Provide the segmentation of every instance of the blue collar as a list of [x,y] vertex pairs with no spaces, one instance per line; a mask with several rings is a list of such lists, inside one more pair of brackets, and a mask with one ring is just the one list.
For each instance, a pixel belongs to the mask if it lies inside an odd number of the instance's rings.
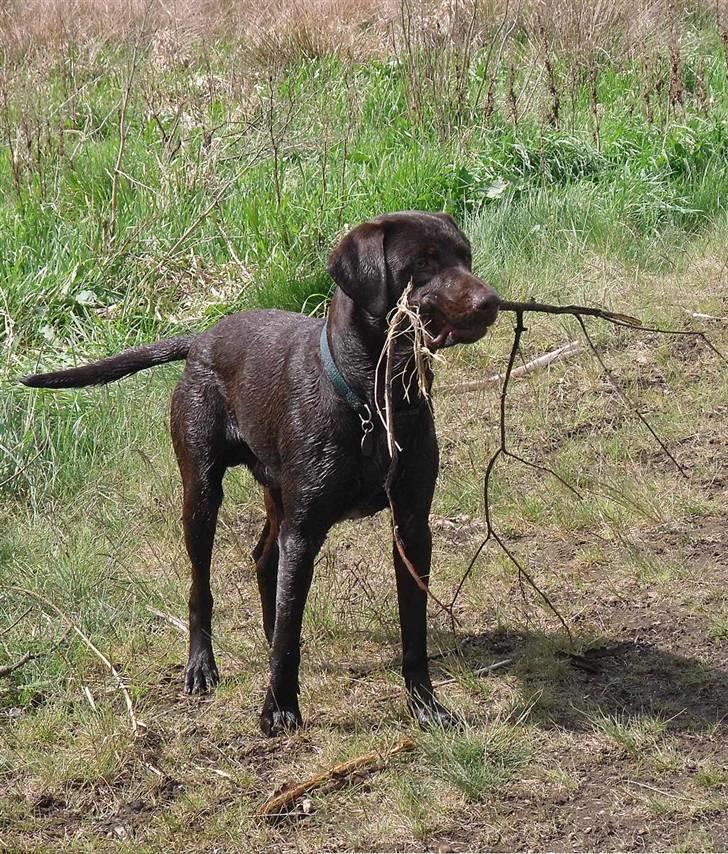
[[335,363],[327,338],[327,321],[325,321],[320,335],[320,351],[323,368],[327,376],[339,394],[353,410],[357,413],[364,423],[372,424],[372,414],[369,405],[356,394],[348,384]]

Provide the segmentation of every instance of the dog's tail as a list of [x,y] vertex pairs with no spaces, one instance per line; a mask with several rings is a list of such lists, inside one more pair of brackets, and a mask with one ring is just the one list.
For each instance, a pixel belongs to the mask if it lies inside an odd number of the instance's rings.
[[141,346],[87,365],[55,372],[29,375],[21,378],[21,382],[29,387],[68,388],[105,384],[150,367],[186,358],[195,336],[184,336],[164,340],[148,345]]

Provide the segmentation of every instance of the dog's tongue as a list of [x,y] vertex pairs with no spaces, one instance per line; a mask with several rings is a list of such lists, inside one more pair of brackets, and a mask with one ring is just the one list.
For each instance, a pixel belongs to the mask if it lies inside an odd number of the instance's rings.
[[449,335],[455,331],[453,327],[445,323],[436,336],[431,339],[430,346],[435,348],[439,348],[445,345]]

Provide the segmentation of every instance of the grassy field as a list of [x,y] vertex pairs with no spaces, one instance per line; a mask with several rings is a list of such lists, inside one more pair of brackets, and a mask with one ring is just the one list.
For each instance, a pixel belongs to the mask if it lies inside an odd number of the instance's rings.
[[[453,212],[473,242],[475,268],[507,298],[602,305],[668,328],[704,329],[717,348],[728,351],[728,13],[720,7],[578,4],[432,8],[368,3],[348,17],[313,1],[270,20],[227,18],[211,3],[205,15],[171,21],[153,4],[83,4],[59,2],[52,16],[33,6],[1,13],[0,140],[0,666],[31,658],[0,681],[0,850],[230,851],[235,850],[725,850],[728,845],[728,556],[726,496],[728,381],[725,365],[698,340],[588,324],[602,358],[687,472],[682,478],[587,352],[513,383],[508,400],[508,437],[519,455],[551,467],[580,489],[581,501],[546,473],[501,460],[490,493],[495,525],[571,626],[573,645],[535,593],[522,595],[514,566],[490,544],[479,559],[457,605],[458,630],[431,608],[433,674],[443,699],[467,720],[459,733],[416,731],[404,708],[388,519],[384,517],[337,527],[320,553],[305,623],[301,705],[307,727],[293,736],[265,741],[256,728],[268,672],[251,552],[264,515],[258,488],[244,471],[229,473],[214,559],[215,629],[222,682],[213,698],[182,695],[188,565],[180,531],[180,487],[167,430],[168,398],[180,369],[166,367],[99,390],[30,393],[16,379],[30,370],[68,365],[173,333],[205,328],[224,314],[261,304],[323,314],[330,289],[323,261],[346,228],[382,211],[415,208]],[[481,343],[449,351],[437,374],[435,402],[442,462],[433,515],[435,593],[448,600],[483,536],[483,471],[498,442],[498,387],[463,394],[447,387],[503,372],[513,335],[506,315]],[[385,768],[321,790],[277,825],[256,820],[255,809],[273,790],[370,749],[386,749],[406,734],[417,743]],[[573,320],[533,316],[523,341],[524,360],[581,336]],[[70,626],[79,628],[121,673],[143,728],[136,738],[115,678]],[[510,662],[485,678],[476,669],[506,658]]]

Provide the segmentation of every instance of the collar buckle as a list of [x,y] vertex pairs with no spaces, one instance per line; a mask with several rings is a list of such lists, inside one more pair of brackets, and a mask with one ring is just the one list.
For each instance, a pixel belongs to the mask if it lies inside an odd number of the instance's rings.
[[325,321],[322,330],[320,340],[320,353],[324,371],[338,393],[360,418],[362,432],[361,445],[362,453],[366,456],[372,455],[374,444],[374,422],[372,412],[368,403],[360,398],[351,388],[346,381],[335,363],[327,338],[327,322]]

